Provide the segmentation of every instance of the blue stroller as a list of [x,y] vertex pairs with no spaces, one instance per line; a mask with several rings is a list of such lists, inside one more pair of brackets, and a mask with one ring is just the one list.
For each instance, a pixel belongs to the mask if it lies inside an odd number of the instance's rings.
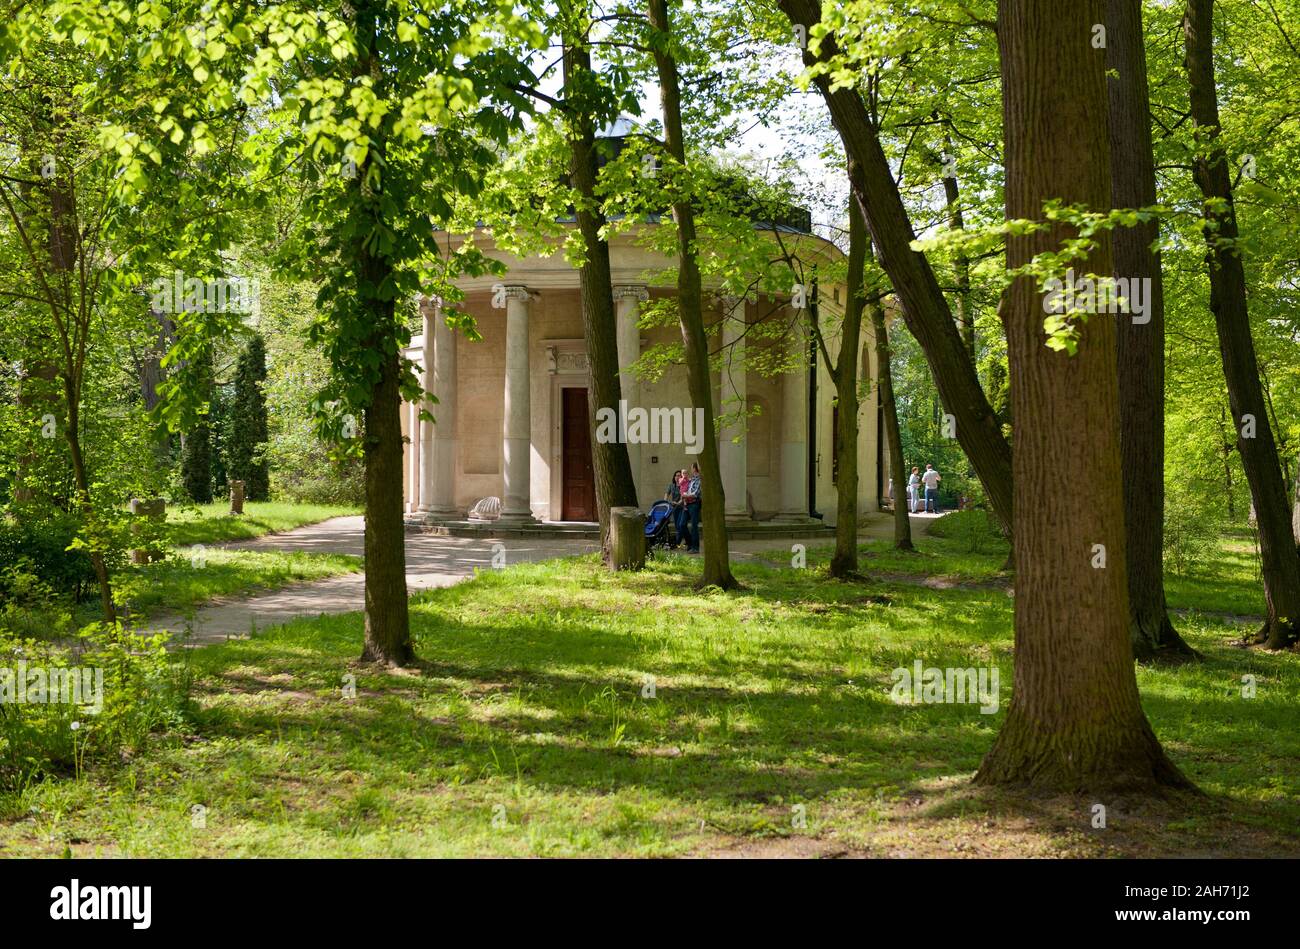
[[666,500],[659,500],[652,505],[646,517],[645,534],[647,550],[662,549],[667,549],[670,543],[670,523],[672,519],[673,508],[671,503]]

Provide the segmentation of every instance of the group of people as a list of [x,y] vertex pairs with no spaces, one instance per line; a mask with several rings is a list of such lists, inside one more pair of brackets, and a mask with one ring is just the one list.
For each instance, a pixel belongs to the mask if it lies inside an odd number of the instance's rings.
[[918,506],[923,505],[923,510],[927,513],[939,513],[939,493],[938,486],[942,479],[941,475],[933,468],[932,464],[926,464],[924,473],[914,466],[909,477],[907,486],[909,509],[911,513],[918,513]]
[[684,544],[687,553],[700,553],[700,520],[701,482],[698,464],[693,464],[689,470],[683,469],[675,471],[664,498],[672,504],[672,519],[676,536],[668,547],[673,550]]

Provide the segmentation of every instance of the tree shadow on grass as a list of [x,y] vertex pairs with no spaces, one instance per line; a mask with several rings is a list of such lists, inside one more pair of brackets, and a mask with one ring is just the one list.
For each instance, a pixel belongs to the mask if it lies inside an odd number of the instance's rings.
[[[252,641],[210,651],[206,672],[229,682],[228,692],[256,691],[256,702],[233,694],[210,719],[211,736],[250,740],[262,735],[301,735],[320,752],[319,781],[341,768],[435,786],[448,774],[470,782],[487,777],[517,779],[535,790],[595,795],[631,788],[674,801],[694,813],[729,812],[793,801],[925,800],[917,815],[927,821],[1014,815],[1037,833],[1052,835],[1078,817],[1070,803],[1034,808],[1029,797],[970,788],[968,782],[1002,721],[969,705],[897,706],[888,699],[889,670],[923,657],[928,664],[973,665],[974,630],[933,632],[925,602],[906,601],[889,622],[904,627],[895,642],[865,641],[858,651],[863,668],[852,680],[838,664],[837,645],[805,646],[786,638],[732,655],[682,647],[678,654],[660,648],[663,633],[637,634],[578,621],[579,609],[498,614],[486,608],[470,622],[455,616],[473,592],[464,587],[435,594],[411,614],[422,665],[417,672],[396,673],[358,665],[362,619],[356,614],[284,628]],[[1295,814],[1294,743],[1260,747],[1260,728],[1287,732],[1292,703],[1248,705],[1231,698],[1192,701],[1162,688],[1143,694],[1147,712],[1178,765],[1211,792],[1209,824],[1189,831],[1183,847],[1193,849],[1234,822],[1274,825]],[[1244,651],[1213,649],[1210,661],[1189,671],[1150,673],[1188,686],[1234,680],[1259,661]],[[1178,799],[1144,812],[1157,823],[1197,809]],[[1246,801],[1262,770],[1277,787],[1273,801]],[[331,697],[347,672],[356,674],[359,699],[347,703]],[[850,652],[855,647],[852,620],[834,631]],[[1006,607],[972,594],[960,595],[1001,616]],[[1134,854],[1160,843],[1139,835],[1126,845]],[[657,677],[654,698],[642,696],[645,674]],[[295,676],[276,702],[276,677]],[[763,599],[762,591],[752,589],[734,600]]]

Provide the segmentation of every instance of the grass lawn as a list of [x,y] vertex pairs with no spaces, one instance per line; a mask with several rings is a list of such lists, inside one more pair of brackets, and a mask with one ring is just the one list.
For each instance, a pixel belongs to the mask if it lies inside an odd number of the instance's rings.
[[[172,549],[165,560],[143,566],[129,566],[115,576],[115,597],[128,605],[131,616],[142,619],[165,613],[185,614],[213,598],[277,589],[295,583],[312,581],[362,569],[362,559],[355,556],[212,546],[196,557],[193,551]],[[211,545],[252,538],[358,512],[346,507],[267,502],[249,502],[244,516],[230,516],[225,502],[176,511],[168,514],[168,526],[174,546]],[[101,618],[98,603],[90,597],[71,610],[74,629]],[[39,615],[23,625],[27,635],[41,636]],[[48,635],[67,636],[67,629],[49,629]]]
[[230,516],[228,501],[169,511],[167,521],[174,545],[212,544],[251,539],[270,533],[281,532],[334,517],[361,513],[360,509],[346,506],[303,504],[283,502],[246,502],[243,516]]
[[[807,571],[751,560],[735,568],[746,589],[734,595],[692,589],[696,560],[658,560],[644,573],[611,577],[593,557],[511,567],[413,600],[412,625],[424,669],[394,673],[359,664],[363,622],[359,614],[303,621],[183,655],[195,674],[195,711],[187,733],[166,736],[118,767],[39,783],[0,797],[0,854],[251,856],[681,855],[696,854],[927,856],[1300,855],[1300,656],[1235,647],[1238,629],[1209,614],[1187,616],[1180,629],[1207,658],[1198,665],[1138,669],[1144,705],[1170,755],[1208,796],[1104,800],[977,791],[967,783],[1005,715],[1012,684],[1011,599],[995,579],[1006,550],[964,551],[950,538],[919,538],[923,553],[910,558],[867,544],[864,567],[892,579],[843,584],[824,579],[825,553],[812,550]],[[999,667],[1002,709],[986,716],[974,705],[899,705],[890,700],[891,671],[920,659],[928,666]],[[975,583],[921,585],[916,571]],[[1091,826],[1096,803],[1107,806],[1106,829]],[[1241,681],[1256,676],[1257,696],[1242,698]],[[192,806],[207,807],[205,826],[193,827]],[[354,675],[355,699],[343,693]]]
[[170,612],[184,614],[207,601],[219,597],[277,589],[290,584],[317,580],[362,569],[362,559],[356,556],[267,550],[213,548],[198,561],[182,552],[172,553],[163,561],[131,569],[119,578],[119,596],[129,602],[132,614],[138,617]]

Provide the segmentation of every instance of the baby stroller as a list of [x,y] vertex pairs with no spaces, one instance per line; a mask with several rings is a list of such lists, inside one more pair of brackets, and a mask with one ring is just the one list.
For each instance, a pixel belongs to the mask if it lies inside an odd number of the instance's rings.
[[645,532],[647,550],[668,549],[670,542],[670,525],[673,509],[671,503],[666,500],[660,500],[653,503],[646,517]]

